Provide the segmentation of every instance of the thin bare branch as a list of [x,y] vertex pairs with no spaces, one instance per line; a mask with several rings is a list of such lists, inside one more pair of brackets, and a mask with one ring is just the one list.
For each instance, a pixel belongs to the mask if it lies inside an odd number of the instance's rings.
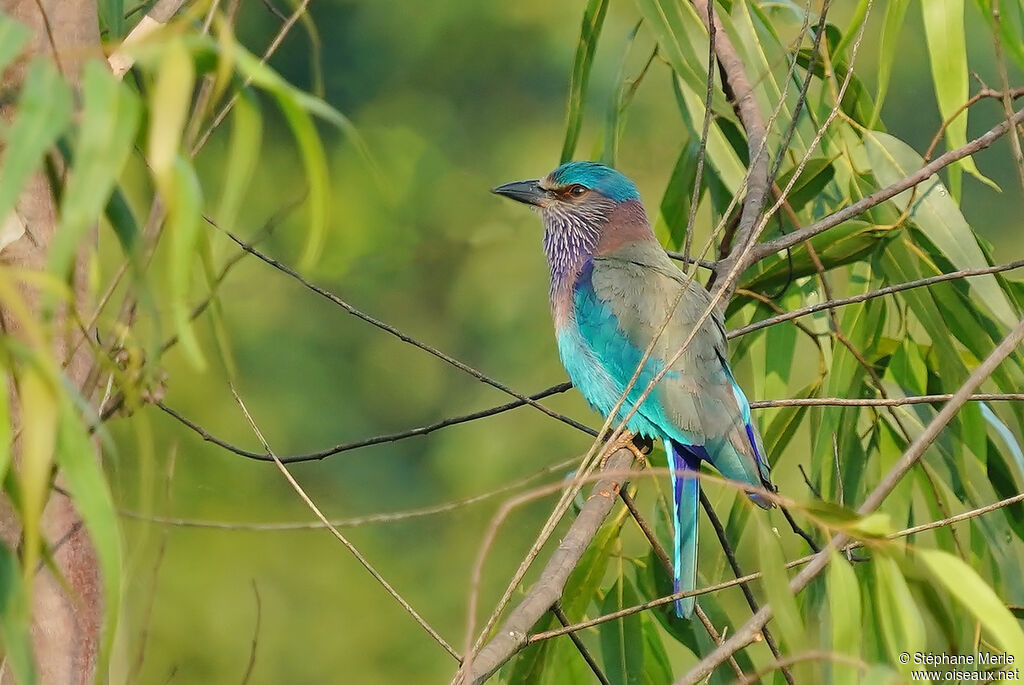
[[[943,122],[937,131],[923,157],[926,162],[930,160],[935,148],[937,147],[949,125],[964,111],[983,99],[990,98],[1000,100],[1004,99],[1004,93],[984,86],[979,91],[972,96]],[[1011,90],[1008,95],[1012,101],[1024,96],[1024,87]]]
[[732,339],[776,324],[835,307],[856,303],[899,292],[962,278],[1003,272],[1024,267],[1024,259],[1000,265],[971,269],[966,269],[932,276],[892,285],[856,295],[810,305],[794,311],[761,320],[731,331],[727,335],[728,339]]
[[[751,409],[758,409],[788,406],[846,406],[891,407],[907,405],[937,403],[951,400],[955,394],[938,394],[917,396],[882,398],[842,398],[838,397],[816,398],[798,398],[775,400],[750,402]],[[975,393],[967,396],[966,401],[1024,401],[1024,393]]]
[[459,662],[460,657],[451,645],[428,623],[417,612],[338,529],[332,525],[281,461],[277,459],[234,387],[230,387],[233,395],[247,421],[263,447],[272,458],[287,482],[313,513],[345,548],[353,555],[358,562],[415,621],[447,652]]
[[[473,496],[435,505],[408,510],[378,513],[331,521],[331,525],[340,528],[351,528],[374,524],[386,524],[441,514],[468,506],[523,487],[543,476],[564,471],[578,460],[574,457],[545,467],[539,471],[523,478],[505,484],[498,488]],[[130,519],[171,526],[225,530],[239,530],[269,532],[311,530],[327,527],[320,521],[251,523],[188,519],[165,516],[153,516],[127,510],[120,510],[119,515]]]
[[[604,674],[600,667],[578,635],[574,633],[570,633],[570,638],[573,643],[601,685],[612,685],[608,679]],[[562,608],[560,602],[556,602],[552,607],[551,610],[563,627],[572,625]]]
[[704,166],[706,158],[706,149],[712,115],[712,103],[714,91],[714,79],[717,27],[713,12],[713,1],[707,3],[705,24],[709,34],[708,65],[706,81],[705,108],[699,145],[696,168],[689,212],[684,233],[684,243],[681,259],[687,265],[685,272],[690,273],[695,262],[691,260],[691,254],[692,236],[702,188]]
[[251,677],[255,666],[262,615],[262,600],[257,586],[255,580],[251,580],[251,584],[255,600],[255,606],[256,610],[255,617],[253,635],[251,641],[251,646],[247,666],[240,685],[247,685]]
[[[760,217],[769,189],[769,155],[766,147],[767,131],[743,62],[714,12],[713,0],[691,0],[708,31],[716,36],[714,49],[725,80],[732,92],[734,105],[747,136],[747,146],[751,156],[747,181],[747,192],[736,234],[736,248],[742,248],[750,239]],[[727,260],[717,266],[716,274],[721,277],[730,270],[732,264]]]
[[[412,437],[426,435],[440,429],[499,414],[525,405],[526,401],[516,400],[515,401],[463,415],[447,418],[432,424],[346,443],[342,443],[320,451],[293,455],[281,456],[280,460],[284,463],[293,463],[318,460],[340,453],[368,446],[397,441]],[[275,460],[266,454],[241,448],[215,436],[161,401],[156,401],[155,405],[200,436],[205,441],[210,442],[238,455],[255,460],[268,461]],[[548,388],[530,396],[530,400],[537,400],[566,391],[572,387],[570,383],[565,382]],[[578,428],[589,435],[596,435],[596,431],[582,425]]]
[[964,146],[945,153],[915,172],[886,187],[872,193],[846,207],[823,218],[804,228],[754,246],[748,260],[748,266],[769,255],[782,251],[859,215],[871,208],[925,181],[938,171],[989,146],[1009,131],[1011,127],[1024,120],[1024,108]]
[[[447,418],[428,425],[340,444],[320,451],[277,457],[284,463],[297,463],[322,459],[337,454],[373,445],[394,442],[413,437],[425,435],[444,428],[499,414],[526,404],[518,400],[468,414]],[[760,409],[793,406],[846,406],[885,407],[942,402],[951,399],[952,394],[929,395],[886,398],[851,398],[829,397],[793,398],[754,401],[750,403],[751,409]],[[204,440],[242,457],[260,461],[275,461],[269,455],[237,446],[213,434],[159,399],[152,404],[195,433]],[[1024,401],[1024,393],[977,393],[970,396],[968,401]],[[564,392],[572,387],[571,383],[564,382],[529,396],[533,399],[542,399],[551,395]],[[591,435],[597,435],[595,430],[585,427],[581,431]]]
[[[713,642],[717,645],[721,645],[724,641],[724,632],[719,632],[715,627],[712,622],[703,609],[699,604],[694,604],[694,614],[698,619],[710,636]],[[739,678],[745,677],[745,675],[734,658],[729,660],[730,664]]]

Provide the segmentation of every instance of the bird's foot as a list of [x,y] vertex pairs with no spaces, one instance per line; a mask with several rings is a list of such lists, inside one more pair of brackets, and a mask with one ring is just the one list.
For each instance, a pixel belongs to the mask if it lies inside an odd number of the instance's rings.
[[[650,440],[642,436],[635,434],[630,431],[623,431],[615,441],[609,444],[606,448],[599,464],[599,468],[603,471],[610,456],[620,449],[623,448],[629,449],[633,453],[640,464],[640,468],[647,468],[646,455],[649,454],[653,446]],[[641,443],[639,446],[637,442]]]

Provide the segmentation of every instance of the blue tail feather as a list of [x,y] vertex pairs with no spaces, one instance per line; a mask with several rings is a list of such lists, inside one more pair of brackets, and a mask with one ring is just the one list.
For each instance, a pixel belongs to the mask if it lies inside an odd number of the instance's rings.
[[[673,493],[674,543],[674,592],[693,591],[696,587],[698,522],[699,480],[696,475],[701,457],[694,448],[664,439],[669,465],[672,470],[671,478]],[[691,618],[696,598],[689,597],[675,601],[676,614],[682,618]]]

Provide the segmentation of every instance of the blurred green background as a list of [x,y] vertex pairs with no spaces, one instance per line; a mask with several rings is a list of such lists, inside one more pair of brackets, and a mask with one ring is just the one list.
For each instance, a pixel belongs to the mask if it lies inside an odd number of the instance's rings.
[[[556,165],[564,133],[565,99],[584,3],[529,0],[507,3],[317,0],[309,8],[321,41],[319,53],[298,26],[270,62],[296,85],[315,90],[321,65],[325,99],[353,119],[384,175],[379,185],[349,142],[325,128],[335,201],[323,259],[305,276],[356,306],[527,394],[564,380],[551,334],[539,221],[527,211],[488,193],[499,182],[541,176]],[[119,646],[121,668],[128,674],[142,656],[137,683],[238,683],[245,674],[260,604],[259,632],[251,683],[447,683],[456,665],[385,593],[327,531],[269,532],[171,527],[125,518],[130,580]],[[424,424],[507,401],[507,396],[347,314],[254,258],[245,258],[220,291],[242,398],[278,454],[291,454]],[[502,415],[293,467],[292,472],[330,519],[412,509],[486,492],[588,449],[588,437],[526,407]],[[154,408],[143,410],[156,452],[146,456],[123,421],[111,424],[118,448],[112,471],[120,507],[189,519],[246,523],[312,521],[311,514],[271,464],[250,461],[206,443]],[[464,641],[470,570],[484,532],[502,496],[440,515],[342,529],[383,575],[459,650]],[[655,60],[629,111],[617,166],[635,179],[650,209],[660,199],[681,146],[682,128],[665,65]],[[199,326],[211,364],[199,373],[176,348],[163,359],[169,376],[167,403],[219,436],[254,450],[259,446],[231,395],[207,319]],[[918,7],[913,3],[883,114],[887,128],[923,152],[939,124]],[[980,169],[1005,189],[1001,195],[966,176],[962,209],[970,222],[1004,256],[1021,254],[1021,200],[1006,138],[976,157]],[[266,105],[262,162],[236,232],[254,236],[270,215],[304,196],[304,178],[291,136],[273,108]],[[577,158],[597,155],[627,36],[639,16],[631,2],[612,2],[596,58]],[[551,506],[549,498],[516,511],[504,526],[485,568],[480,606],[489,611]],[[280,24],[259,2],[242,6],[238,30],[242,42],[259,54]],[[991,86],[998,83],[988,29],[968,2],[970,64]],[[298,211],[263,246],[269,253],[295,265],[306,237],[302,211]],[[216,189],[227,136],[221,131],[197,160],[205,182]],[[870,88],[877,51],[878,16],[874,16],[856,64]],[[600,423],[573,391],[546,403],[595,427]],[[971,109],[970,138],[998,122],[1001,107],[994,100]],[[626,61],[626,73],[637,73],[654,43],[642,30]],[[831,19],[845,25],[854,3],[835,3]],[[783,486],[800,483],[793,459],[778,479]],[[222,259],[237,249],[221,236],[214,237],[215,253]],[[164,491],[172,454],[176,455],[170,488]]]

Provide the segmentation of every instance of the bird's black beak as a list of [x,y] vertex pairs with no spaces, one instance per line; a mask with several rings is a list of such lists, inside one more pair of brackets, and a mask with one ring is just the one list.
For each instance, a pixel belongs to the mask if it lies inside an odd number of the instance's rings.
[[546,197],[547,193],[539,184],[539,180],[528,180],[508,183],[497,187],[492,190],[493,193],[498,194],[528,205],[539,206],[542,200]]

